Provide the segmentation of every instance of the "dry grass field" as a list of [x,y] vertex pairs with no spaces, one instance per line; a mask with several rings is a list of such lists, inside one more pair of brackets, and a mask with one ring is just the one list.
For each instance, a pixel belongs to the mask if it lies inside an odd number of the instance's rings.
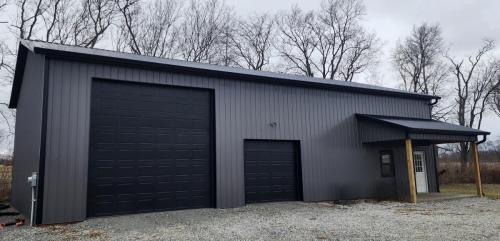
[[[460,162],[439,162],[438,173],[439,171],[440,191],[443,193],[466,194],[476,195],[476,188],[472,164],[463,174],[461,171]],[[500,200],[500,162],[481,162],[481,177],[483,184],[483,190],[487,198]]]
[[[475,184],[444,184],[440,186],[440,191],[443,193],[464,194],[468,194],[475,195],[476,193],[476,188]],[[483,184],[483,193],[484,191],[486,197],[493,199],[497,199],[500,200],[500,184]]]
[[11,188],[11,186],[12,166],[10,166],[0,165],[0,202],[8,200],[10,196]]
[[[461,173],[460,162],[438,162],[438,173],[440,173],[439,180],[441,184],[466,183],[474,183],[475,179],[474,178],[473,166],[471,165],[466,169],[465,173]],[[500,184],[500,162],[483,162],[480,164],[481,170],[481,176],[483,183]]]

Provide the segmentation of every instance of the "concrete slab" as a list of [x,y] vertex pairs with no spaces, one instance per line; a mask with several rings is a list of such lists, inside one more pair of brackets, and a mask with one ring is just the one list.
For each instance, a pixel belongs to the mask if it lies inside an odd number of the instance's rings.
[[421,193],[417,194],[417,202],[436,202],[450,200],[468,198],[478,197],[476,195],[460,194],[454,194],[436,193]]

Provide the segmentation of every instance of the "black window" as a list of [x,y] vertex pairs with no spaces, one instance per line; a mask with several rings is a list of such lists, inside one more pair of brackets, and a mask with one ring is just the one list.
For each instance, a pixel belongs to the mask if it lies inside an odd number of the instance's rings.
[[380,154],[381,167],[381,171],[382,177],[393,177],[395,176],[394,165],[393,156],[393,152],[391,151],[381,151]]

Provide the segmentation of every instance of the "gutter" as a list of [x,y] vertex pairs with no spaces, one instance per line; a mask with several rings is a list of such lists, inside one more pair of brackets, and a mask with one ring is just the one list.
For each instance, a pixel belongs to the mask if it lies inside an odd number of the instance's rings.
[[440,98],[438,97],[434,98],[431,99],[435,101],[432,102],[428,104],[431,106],[432,106],[436,105],[439,101]]

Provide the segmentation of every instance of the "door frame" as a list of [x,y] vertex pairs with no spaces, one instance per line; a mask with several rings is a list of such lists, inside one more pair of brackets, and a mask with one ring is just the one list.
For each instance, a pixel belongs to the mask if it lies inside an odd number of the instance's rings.
[[417,176],[415,162],[415,155],[420,154],[421,154],[422,160],[422,166],[424,173],[426,188],[425,192],[419,191],[418,189],[418,185],[416,185],[416,189],[417,193],[428,193],[429,191],[429,183],[428,176],[427,161],[426,154],[424,150],[415,150],[413,153],[414,169],[415,179],[415,183],[417,183]]

